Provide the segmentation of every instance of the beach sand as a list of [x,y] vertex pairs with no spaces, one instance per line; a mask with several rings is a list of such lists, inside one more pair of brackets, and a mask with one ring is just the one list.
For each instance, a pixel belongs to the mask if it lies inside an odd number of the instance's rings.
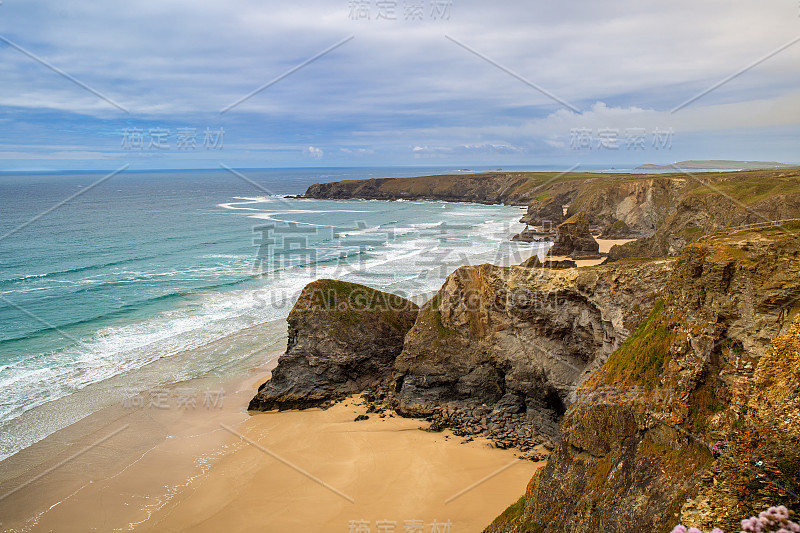
[[369,413],[369,420],[354,422],[354,417],[367,411],[360,398],[352,398],[329,409],[248,414],[244,408],[275,362],[276,352],[247,378],[223,385],[224,401],[217,405],[204,398],[205,391],[196,392],[194,407],[185,400],[179,408],[180,389],[174,388],[135,407],[121,405],[102,410],[58,432],[0,463],[0,531],[158,531],[229,532],[272,531],[346,532],[360,521],[376,532],[380,521],[395,522],[397,532],[415,520],[429,532],[433,524],[450,524],[450,533],[480,531],[523,494],[532,474],[543,464],[517,459],[514,451],[497,449],[481,438],[468,443],[446,431],[437,434],[419,430],[427,422]]
[[[607,254],[612,246],[619,244],[621,245],[632,241],[636,239],[600,239],[596,237],[595,238],[599,245],[599,253],[603,254]],[[599,259],[594,259],[576,260],[575,262],[578,267],[592,266],[600,264],[605,260],[605,256]],[[547,256],[554,260],[571,260],[571,258],[567,256]]]

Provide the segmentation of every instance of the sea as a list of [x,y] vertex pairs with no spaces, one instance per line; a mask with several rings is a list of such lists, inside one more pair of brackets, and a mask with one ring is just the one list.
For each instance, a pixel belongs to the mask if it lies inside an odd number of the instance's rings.
[[301,194],[313,183],[350,179],[457,173],[463,169],[433,167],[429,168],[335,168],[161,171],[0,173],[0,460],[89,415],[143,391],[203,378],[217,383],[264,362],[265,355],[285,350],[286,317],[303,286],[318,278],[343,279],[422,301],[439,288],[448,274],[461,265],[488,263],[508,266],[545,251],[544,245],[510,242],[510,236],[524,228],[519,222],[523,207],[422,201],[315,200],[286,197]]

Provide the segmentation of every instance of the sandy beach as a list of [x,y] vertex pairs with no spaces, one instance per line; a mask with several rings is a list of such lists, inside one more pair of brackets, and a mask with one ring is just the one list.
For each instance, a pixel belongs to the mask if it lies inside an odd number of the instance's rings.
[[[496,449],[484,438],[467,442],[447,431],[436,433],[419,430],[428,425],[425,421],[371,413],[368,420],[353,420],[367,411],[363,401],[356,396],[327,410],[248,413],[245,408],[259,385],[267,379],[282,350],[261,353],[262,365],[223,384],[211,377],[145,393],[100,410],[0,462],[0,530],[12,532],[31,531],[253,531],[349,531],[358,525],[378,532],[379,525],[424,525],[425,529],[450,523],[450,532],[480,531],[521,495],[534,472],[544,464],[516,458],[519,452]],[[601,253],[629,240],[598,240]],[[577,261],[579,267],[599,264],[602,260]]]
[[[630,242],[636,239],[601,239],[594,236],[599,246],[599,254],[607,254],[613,245],[621,245]],[[575,262],[578,267],[592,266],[600,264],[605,260],[605,256],[598,259],[590,259],[576,260]],[[573,260],[568,256],[556,256],[546,255],[550,258],[557,261],[564,260]]]
[[350,531],[351,525],[368,524],[372,531],[385,521],[402,531],[406,524],[424,524],[425,529],[449,523],[451,532],[479,531],[522,494],[532,475],[543,463],[517,459],[514,451],[497,449],[481,438],[468,443],[448,432],[434,433],[419,430],[424,421],[371,413],[368,420],[354,422],[355,417],[367,411],[360,398],[352,398],[329,409],[248,414],[244,408],[275,362],[274,353],[267,364],[238,382],[225,384],[222,405],[214,405],[199,388],[193,405],[186,400],[188,387],[158,393],[162,398],[147,397],[139,406],[121,405],[106,409],[64,429],[0,463],[0,519],[3,531],[228,531]]

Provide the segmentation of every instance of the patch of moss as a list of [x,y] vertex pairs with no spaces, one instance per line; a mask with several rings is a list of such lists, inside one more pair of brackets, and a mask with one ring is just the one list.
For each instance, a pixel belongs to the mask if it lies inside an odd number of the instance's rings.
[[663,300],[658,300],[646,320],[610,356],[605,365],[606,373],[606,382],[611,383],[629,383],[642,385],[648,389],[654,389],[659,385],[659,381],[671,344],[675,337],[675,333],[664,324],[663,315],[664,304]]
[[622,220],[617,220],[612,224],[611,228],[614,230],[623,230],[628,229],[628,225]]
[[523,496],[510,506],[493,521],[488,531],[501,531],[513,528],[513,531],[524,533],[540,533],[544,530],[541,526],[535,523],[523,520],[526,498]]
[[441,297],[438,293],[430,302],[430,307],[423,317],[422,315],[420,319],[427,322],[436,329],[439,337],[448,337],[456,333],[456,331],[447,327],[442,323],[441,314],[439,308],[441,301]]

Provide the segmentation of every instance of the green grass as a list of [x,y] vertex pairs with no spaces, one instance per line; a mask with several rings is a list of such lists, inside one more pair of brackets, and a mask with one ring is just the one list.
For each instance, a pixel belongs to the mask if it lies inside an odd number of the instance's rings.
[[605,365],[607,383],[631,383],[643,385],[646,389],[653,389],[657,387],[670,346],[676,334],[663,324],[662,316],[664,307],[664,301],[659,299],[645,321],[610,356]]
[[405,304],[405,299],[397,295],[386,293],[361,285],[338,280],[324,279],[315,282],[312,303],[327,309],[341,309],[361,311],[373,311],[396,310],[402,309]]
[[448,337],[456,333],[456,331],[446,327],[442,322],[441,317],[441,313],[439,310],[439,306],[441,302],[441,298],[439,294],[434,296],[431,302],[430,308],[423,320],[427,319],[436,329],[439,337]]
[[796,171],[783,171],[784,177],[776,174],[781,174],[772,171],[768,174],[761,172],[746,172],[727,180],[712,183],[708,186],[701,186],[691,192],[695,195],[715,195],[722,194],[732,198],[746,205],[756,204],[774,195],[793,194],[800,193],[800,176],[796,175]]

